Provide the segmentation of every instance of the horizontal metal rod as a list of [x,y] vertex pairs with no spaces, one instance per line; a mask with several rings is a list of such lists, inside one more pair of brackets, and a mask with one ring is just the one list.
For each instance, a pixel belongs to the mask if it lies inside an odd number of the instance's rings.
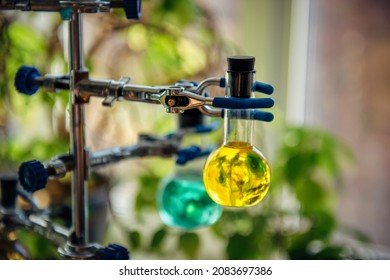
[[[159,141],[128,146],[122,147],[115,147],[94,152],[89,156],[89,165],[91,169],[94,169],[116,163],[123,160],[138,157],[154,157],[152,156],[169,157],[174,156],[179,148],[179,142],[172,140],[162,140],[164,141]],[[48,177],[55,178],[60,178],[65,176],[66,172],[73,170],[75,166],[73,157],[70,155],[61,155],[43,163],[45,167]]]
[[70,0],[66,1],[60,0],[2,0],[0,3],[0,10],[14,10],[31,11],[54,12],[58,12],[65,8],[69,8],[76,9],[80,12],[86,13],[109,12],[110,8],[123,8],[123,0],[109,0],[105,1],[99,0],[93,0],[89,1],[81,0]]
[[47,88],[47,90],[51,91],[55,91],[59,89],[65,90],[69,90],[70,86],[69,76],[63,76],[59,77],[51,76],[47,76],[41,77],[42,76],[35,78],[34,83],[37,86]]
[[30,229],[34,232],[37,233],[51,241],[57,245],[64,244],[68,239],[70,232],[67,228],[54,224],[50,221],[38,215],[29,215],[25,221],[23,222],[24,226]]

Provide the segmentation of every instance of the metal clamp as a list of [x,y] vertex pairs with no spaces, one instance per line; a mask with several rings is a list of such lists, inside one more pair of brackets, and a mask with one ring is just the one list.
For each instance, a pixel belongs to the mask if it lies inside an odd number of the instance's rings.
[[106,97],[104,99],[102,103],[104,106],[108,106],[111,107],[115,101],[117,101],[121,96],[121,91],[124,85],[130,82],[131,78],[129,77],[122,77],[118,82],[112,81],[110,83],[107,89]]

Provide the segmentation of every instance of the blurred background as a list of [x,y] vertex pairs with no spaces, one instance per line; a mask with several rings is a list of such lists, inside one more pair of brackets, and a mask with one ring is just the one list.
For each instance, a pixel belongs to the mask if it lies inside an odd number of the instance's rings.
[[[159,183],[175,169],[174,159],[132,159],[92,172],[89,184],[91,227],[91,239],[105,244],[112,241],[128,246],[134,259],[390,259],[390,243],[388,219],[390,213],[390,125],[390,2],[386,0],[241,0],[143,0],[141,21],[127,21],[122,11],[116,10],[108,14],[89,14],[84,16],[84,41],[86,64],[92,77],[118,80],[121,76],[131,76],[133,84],[156,85],[169,85],[180,79],[199,81],[209,77],[225,76],[226,57],[232,55],[252,55],[256,57],[256,80],[274,85],[275,117],[273,123],[256,123],[254,143],[268,159],[271,167],[272,181],[269,193],[259,205],[241,210],[225,209],[220,219],[210,227],[193,230],[181,230],[165,226],[159,218],[155,198]],[[21,162],[32,159],[44,160],[68,151],[69,138],[66,125],[68,98],[67,92],[48,93],[42,91],[31,97],[22,96],[14,90],[13,79],[19,65],[34,65],[43,73],[67,73],[66,27],[57,13],[26,13],[18,12],[0,12],[0,172],[15,172]],[[101,100],[92,99],[87,106],[86,134],[88,147],[92,150],[135,144],[139,133],[165,134],[176,129],[177,116],[164,113],[162,106],[127,102],[116,103],[112,108],[101,107]],[[69,177],[56,181],[51,181],[46,189],[34,194],[42,207],[51,207],[61,220],[69,223]],[[19,235],[34,259],[58,259],[55,248],[43,239],[21,229]],[[211,142],[221,143],[222,128],[210,135]],[[214,94],[224,94],[217,90]]]

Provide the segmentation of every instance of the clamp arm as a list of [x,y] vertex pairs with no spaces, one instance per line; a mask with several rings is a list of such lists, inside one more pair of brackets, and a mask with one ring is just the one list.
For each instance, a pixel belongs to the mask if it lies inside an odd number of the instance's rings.
[[[126,77],[122,77],[119,81],[87,78],[81,80],[77,83],[81,98],[84,102],[88,102],[91,96],[103,98],[103,105],[107,106],[111,106],[117,101],[125,100],[156,104],[162,104],[167,113],[181,113],[186,110],[190,109],[197,108],[203,113],[209,116],[220,117],[224,116],[221,109],[245,109],[268,108],[273,107],[274,103],[273,99],[269,98],[251,98],[247,99],[230,97],[211,97],[205,96],[205,90],[210,86],[214,86],[225,87],[226,83],[225,78],[209,78],[203,81],[198,85],[184,81],[179,82],[172,86],[149,86],[130,84],[130,78]],[[21,66],[18,71],[15,78],[15,87],[20,92],[29,95],[34,95],[40,86],[44,87],[52,91],[59,89],[69,89],[69,75],[49,75],[41,76],[38,70],[33,67]],[[273,86],[259,82],[255,82],[253,86],[253,91],[261,92],[270,95],[273,91]],[[257,111],[254,118],[261,121],[272,121],[273,115],[269,112]]]
[[[118,162],[122,160],[137,157],[147,157],[152,156],[169,157],[173,156],[177,153],[179,142],[173,139],[169,139],[166,137],[159,137],[147,135],[141,135],[138,144],[130,146],[118,147],[97,151],[91,154],[89,158],[89,164],[92,169],[94,169]],[[20,165],[18,173],[20,183],[24,189],[29,192],[34,192],[43,188],[46,186],[48,179],[56,179],[64,177],[66,173],[74,169],[74,159],[72,155],[68,154],[64,154],[55,157],[42,163],[36,160],[32,160],[24,162]]]
[[77,11],[84,13],[96,13],[100,12],[103,13],[110,12],[111,8],[123,8],[125,12],[127,19],[140,19],[141,13],[141,0],[97,0],[93,1],[61,0],[2,0],[0,3],[0,10],[16,10],[27,11],[50,12],[60,12],[64,17],[69,9],[77,9]]
[[[194,146],[187,148],[181,148],[180,143],[184,136],[188,134],[199,134],[212,132],[219,127],[214,123],[209,125],[199,125],[194,127],[182,128],[172,133],[160,136],[145,134],[141,134],[137,144],[123,147],[115,147],[90,153],[89,160],[89,166],[93,169],[95,169],[119,162],[123,160],[138,157],[150,157],[157,156],[166,158],[177,156],[176,163],[182,165],[193,159],[209,154],[211,149],[203,150],[198,147]],[[66,173],[74,169],[74,159],[72,155],[64,153],[42,163],[36,160],[32,160],[24,162],[20,165],[18,174],[20,183],[24,190],[22,193],[28,200],[32,200],[28,193],[34,192],[45,187],[49,179],[56,179],[64,177]]]

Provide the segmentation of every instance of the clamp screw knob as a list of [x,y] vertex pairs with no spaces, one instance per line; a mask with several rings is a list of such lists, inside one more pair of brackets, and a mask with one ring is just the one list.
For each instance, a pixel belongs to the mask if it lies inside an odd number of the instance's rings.
[[29,192],[34,192],[43,188],[46,186],[48,179],[48,175],[46,170],[43,164],[36,160],[32,160],[27,162],[24,162],[20,165],[18,173],[20,183],[25,190]]
[[129,260],[129,252],[125,247],[115,244],[109,244],[108,246],[101,249],[98,255],[98,259],[103,260]]
[[15,76],[14,84],[16,89],[21,93],[23,93],[27,95],[32,95],[36,93],[36,92],[39,88],[39,86],[35,84],[35,78],[41,76],[38,70],[34,67],[25,66],[21,66],[18,70]]

